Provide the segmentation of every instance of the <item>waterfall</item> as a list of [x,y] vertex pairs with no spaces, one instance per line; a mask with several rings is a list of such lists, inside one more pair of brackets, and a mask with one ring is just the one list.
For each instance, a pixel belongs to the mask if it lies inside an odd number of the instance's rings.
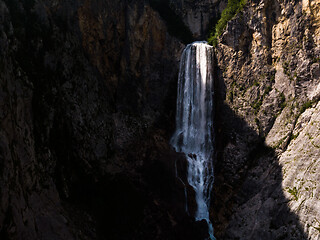
[[176,118],[176,130],[171,140],[171,144],[177,152],[181,152],[185,153],[188,164],[188,183],[192,186],[195,191],[196,195],[197,210],[194,218],[198,221],[205,219],[208,224],[210,239],[214,239],[212,225],[209,218],[210,197],[214,178],[213,171],[213,164],[212,162],[214,149],[213,144],[214,139],[213,132],[213,75],[212,62],[213,48],[205,42],[195,42],[186,46],[181,57],[178,85],[177,107]]

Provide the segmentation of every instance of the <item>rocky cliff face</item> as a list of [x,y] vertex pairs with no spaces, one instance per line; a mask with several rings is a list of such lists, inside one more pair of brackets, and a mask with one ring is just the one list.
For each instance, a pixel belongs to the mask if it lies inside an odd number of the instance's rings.
[[[175,163],[180,177],[185,178],[185,157],[173,152],[168,143],[174,128],[177,74],[180,55],[186,41],[170,29],[173,15],[191,30],[195,39],[206,35],[212,19],[218,16],[226,1],[191,1],[171,0],[168,5],[175,14],[164,12],[145,1],[122,1],[79,0],[66,1],[36,0],[0,0],[0,185],[0,239],[204,239],[207,233],[205,223],[197,223],[184,212],[184,187],[175,176]],[[319,1],[287,1],[263,0],[248,2],[243,12],[230,21],[216,49],[216,128],[217,138],[216,177],[211,216],[214,222],[217,239],[319,239],[319,126],[320,62]],[[189,197],[190,210],[194,212],[194,201]],[[195,194],[188,187],[188,196]]]
[[223,1],[215,0],[201,0],[197,1],[189,0],[169,0],[172,7],[182,19],[187,26],[188,26],[190,30],[193,34],[196,39],[204,40],[214,24],[214,21],[218,19],[223,9],[225,8],[227,1],[221,0]]
[[[243,12],[229,22],[225,32],[221,37],[216,52],[218,63],[219,79],[218,86],[220,90],[218,98],[220,115],[217,119],[221,144],[216,170],[219,177],[216,183],[216,202],[220,208],[216,208],[216,224],[220,236],[224,239],[320,239],[319,224],[319,140],[319,88],[320,84],[319,65],[319,1],[268,1],[249,1]],[[227,210],[229,205],[233,205],[233,210]],[[225,205],[220,203],[225,200]]]
[[145,1],[71,1],[67,2],[47,1],[10,1],[0,1],[1,87],[1,212],[0,217],[1,239],[189,239],[200,239],[203,225],[195,223],[184,211],[184,190],[175,178],[173,159],[178,158],[168,145],[169,132],[173,129],[176,81],[178,62],[183,46],[180,41],[169,35],[165,23],[156,12]]

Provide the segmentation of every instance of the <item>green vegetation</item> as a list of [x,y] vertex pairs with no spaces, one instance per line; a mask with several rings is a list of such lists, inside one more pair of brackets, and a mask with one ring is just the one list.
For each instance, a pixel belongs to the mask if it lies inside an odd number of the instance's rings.
[[258,113],[262,104],[262,101],[264,100],[260,99],[255,102],[254,103],[252,106],[253,107],[255,111],[254,112],[256,115]]
[[231,91],[228,96],[228,99],[230,103],[233,103],[233,92]]
[[320,232],[320,223],[316,218],[316,220],[318,223],[319,227],[312,226],[313,228]]
[[308,131],[306,134],[308,136],[309,140],[313,140],[313,138]]
[[293,196],[294,200],[296,200],[297,202],[298,198],[298,191],[296,187],[291,188],[293,189],[288,188],[288,192]]
[[185,25],[181,19],[170,7],[170,5],[169,0],[150,0],[150,5],[153,9],[157,11],[164,20],[168,29],[169,34],[179,39],[184,43],[186,44],[194,41],[193,35],[192,34],[189,28]]
[[272,147],[275,149],[276,149],[282,146],[285,140],[286,140],[286,136],[281,139],[280,140],[275,146]]
[[288,62],[284,62],[282,65],[283,69],[284,69],[284,73],[288,76],[290,76],[289,67],[289,66]]
[[253,84],[255,86],[259,86],[259,84],[257,80],[255,80]]
[[299,133],[295,134],[292,134],[290,138],[292,139],[290,140],[294,140],[298,137]]
[[314,63],[320,62],[320,57],[314,57],[312,60],[313,64]]
[[272,82],[270,83],[275,83],[275,71],[271,76],[270,81]]
[[282,92],[280,95],[280,101],[279,106],[282,111],[286,106],[286,101],[285,103],[286,99],[285,96]]
[[312,107],[313,102],[312,101],[308,101],[306,102],[302,105],[300,109],[300,113],[302,113],[307,109]]
[[218,38],[222,33],[226,26],[228,21],[229,21],[237,14],[242,10],[246,3],[246,0],[228,0],[227,6],[223,11],[220,18],[215,26],[212,30],[209,35],[208,42],[210,45],[215,46],[217,45],[217,40]]
[[313,225],[313,229],[314,228],[318,231],[320,232],[320,227],[314,227]]
[[265,96],[269,94],[269,93],[272,89],[272,87],[271,86],[267,86],[264,92],[263,96]]

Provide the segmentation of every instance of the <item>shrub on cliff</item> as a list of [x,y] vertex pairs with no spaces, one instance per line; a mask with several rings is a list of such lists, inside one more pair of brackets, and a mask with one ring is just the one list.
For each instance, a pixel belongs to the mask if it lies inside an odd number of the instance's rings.
[[223,11],[220,18],[215,26],[212,30],[209,35],[208,42],[210,45],[215,46],[217,45],[217,40],[218,38],[222,33],[226,26],[228,21],[229,21],[238,13],[242,10],[246,3],[246,0],[228,0],[227,6]]

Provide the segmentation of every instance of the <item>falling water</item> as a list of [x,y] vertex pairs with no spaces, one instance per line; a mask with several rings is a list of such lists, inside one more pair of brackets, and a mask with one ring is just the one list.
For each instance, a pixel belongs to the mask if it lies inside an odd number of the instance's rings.
[[177,109],[176,118],[176,130],[171,140],[172,146],[179,152],[185,153],[188,164],[188,182],[194,189],[196,194],[197,210],[194,218],[198,221],[205,219],[208,224],[210,239],[214,239],[212,225],[209,218],[210,197],[214,178],[213,175],[213,165],[212,161],[213,153],[213,90],[212,47],[204,42],[194,42],[186,47],[181,57],[180,68],[178,83]]

